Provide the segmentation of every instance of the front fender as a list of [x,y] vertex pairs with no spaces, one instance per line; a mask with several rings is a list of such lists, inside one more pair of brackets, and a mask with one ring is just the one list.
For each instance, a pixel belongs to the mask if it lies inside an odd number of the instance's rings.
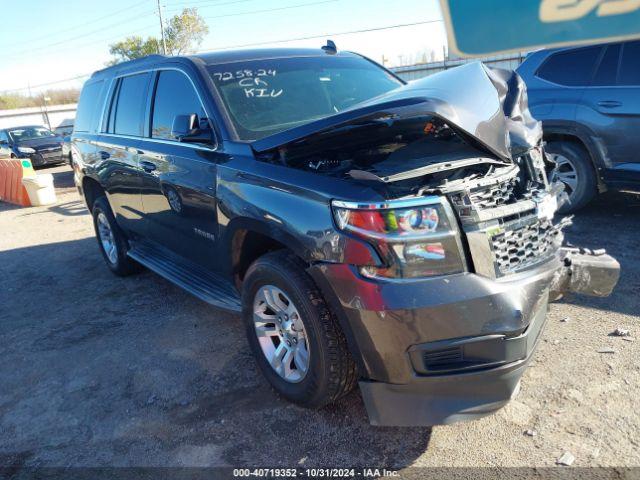
[[285,245],[306,262],[312,264],[317,262],[340,263],[348,263],[356,265],[381,265],[380,259],[372,246],[342,233],[334,225],[330,204],[330,199],[315,191],[280,181],[245,172],[220,169],[217,194],[218,202],[218,216],[221,227],[220,235],[229,254],[231,253],[233,239],[238,229],[245,229],[262,234]]

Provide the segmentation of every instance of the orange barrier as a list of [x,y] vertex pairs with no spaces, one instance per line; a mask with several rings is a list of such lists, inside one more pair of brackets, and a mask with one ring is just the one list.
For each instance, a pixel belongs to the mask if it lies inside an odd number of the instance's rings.
[[9,159],[0,159],[0,201],[11,203],[23,206],[31,206],[27,192],[22,183],[23,176],[29,176],[33,170],[29,160]]

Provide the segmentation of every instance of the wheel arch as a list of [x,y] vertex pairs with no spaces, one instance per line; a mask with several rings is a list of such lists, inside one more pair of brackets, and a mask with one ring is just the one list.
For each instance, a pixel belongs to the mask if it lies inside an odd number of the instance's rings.
[[263,222],[248,218],[239,218],[233,220],[227,227],[223,241],[229,262],[228,269],[237,286],[240,287],[248,268],[256,259],[269,252],[284,249],[288,250],[308,264],[309,260],[304,247],[294,236],[280,228],[268,225]]
[[91,177],[85,176],[82,180],[82,190],[85,203],[89,211],[92,211],[95,200],[101,196],[106,195],[106,191],[99,181]]
[[571,142],[577,144],[584,149],[587,153],[597,179],[598,189],[601,192],[606,190],[606,186],[604,180],[604,172],[607,167],[608,163],[604,148],[593,133],[585,127],[569,123],[556,122],[546,123],[543,123],[543,137],[546,142],[560,141]]

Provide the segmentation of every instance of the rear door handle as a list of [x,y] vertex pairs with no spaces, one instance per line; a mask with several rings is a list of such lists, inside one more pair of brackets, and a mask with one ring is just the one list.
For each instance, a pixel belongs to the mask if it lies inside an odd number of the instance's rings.
[[622,102],[610,100],[604,100],[598,102],[598,105],[605,108],[614,108],[622,106]]
[[143,170],[147,172],[152,172],[156,170],[157,169],[157,165],[151,162],[145,161],[141,161],[140,164]]
[[110,158],[110,154],[108,152],[104,151],[100,151],[99,153],[102,160],[106,160]]

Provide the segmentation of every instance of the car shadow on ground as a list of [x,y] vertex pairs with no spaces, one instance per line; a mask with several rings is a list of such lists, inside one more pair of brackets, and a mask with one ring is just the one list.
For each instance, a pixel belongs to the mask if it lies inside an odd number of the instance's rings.
[[607,298],[569,296],[561,301],[600,310],[612,311],[635,316],[640,312],[640,251],[640,194],[623,192],[609,192],[600,196],[585,208],[575,214],[573,225],[566,230],[566,240],[575,245],[594,249],[603,248],[621,264],[621,275],[617,286],[612,295]]
[[[73,170],[67,165],[63,166],[58,166],[55,172],[50,172],[54,178],[54,184],[56,188],[61,189],[71,188],[75,188],[74,180],[73,175]],[[47,173],[45,171],[41,173]]]
[[247,345],[239,316],[213,309],[149,271],[127,278],[113,277],[104,264],[93,237],[79,240],[41,245],[0,252],[0,274],[12,282],[0,291],[0,357],[4,359],[0,372],[0,458],[19,466],[82,465],[231,466],[235,465],[303,467],[335,465],[405,467],[427,450],[432,430],[425,428],[382,428],[370,426],[358,390],[331,406],[317,411],[302,409],[277,397],[259,373]]

